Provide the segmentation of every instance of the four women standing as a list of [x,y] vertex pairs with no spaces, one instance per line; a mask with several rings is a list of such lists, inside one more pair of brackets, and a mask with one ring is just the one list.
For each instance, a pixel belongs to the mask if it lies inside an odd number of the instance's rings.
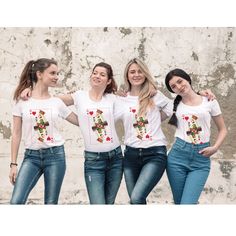
[[[117,87],[113,77],[113,72],[111,66],[105,63],[100,63],[95,66],[90,77],[90,90],[87,92],[78,90],[75,94],[59,96],[68,105],[75,105],[76,107],[81,126],[82,133],[84,138],[85,152],[84,151],[85,161],[84,170],[87,189],[91,204],[113,204],[121,182],[123,171],[123,157],[119,141],[116,132],[114,123],[118,118],[123,120],[125,131],[125,139],[124,170],[125,180],[131,204],[146,204],[146,199],[148,195],[159,181],[165,171],[167,160],[166,139],[161,129],[161,121],[166,117],[171,115],[173,106],[172,101],[156,90],[156,85],[146,65],[138,59],[133,59],[127,64],[124,75],[128,93],[128,97],[117,97],[111,93],[116,92]],[[217,122],[221,134],[214,147],[202,150],[203,153],[210,156],[222,142],[225,136],[221,125]],[[175,203],[180,203],[176,198],[173,188],[173,181],[179,182],[170,167],[168,171],[168,175],[174,196]],[[169,85],[172,78],[166,80],[167,88],[177,88],[177,82]],[[176,99],[174,104],[174,115],[176,111]],[[217,108],[214,114],[218,113]],[[189,195],[193,195],[190,191]]]

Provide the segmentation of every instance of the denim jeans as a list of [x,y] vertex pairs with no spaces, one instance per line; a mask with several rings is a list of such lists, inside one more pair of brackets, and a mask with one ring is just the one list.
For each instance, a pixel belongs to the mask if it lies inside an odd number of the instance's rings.
[[167,157],[167,153],[166,146],[158,146],[147,148],[134,148],[126,146],[124,157],[124,173],[127,190],[129,195],[131,204],[146,204],[146,199],[149,194],[161,178],[164,172],[166,167]]
[[85,156],[84,171],[85,179],[87,190],[89,197],[90,204],[114,204],[117,193],[122,179],[123,171],[123,157],[121,148],[120,146],[112,151],[106,152],[93,152],[85,151]]
[[178,138],[177,139],[168,155],[167,168],[167,174],[170,184],[172,191],[175,204],[197,204],[201,193],[203,189],[209,174],[210,168],[210,158],[202,155],[198,153],[202,149],[209,146],[209,143],[199,144],[194,144],[188,143]]
[[64,146],[57,146],[49,148],[36,150],[26,149],[23,161],[18,174],[11,199],[10,204],[25,204],[27,200],[29,194],[33,188],[36,184],[42,174],[44,175],[45,192],[44,193],[44,204],[57,204],[65,172],[66,167],[65,158]]

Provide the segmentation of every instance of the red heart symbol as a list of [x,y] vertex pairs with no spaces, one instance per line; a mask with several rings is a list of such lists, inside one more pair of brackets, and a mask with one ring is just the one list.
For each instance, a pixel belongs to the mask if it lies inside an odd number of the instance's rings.
[[37,115],[36,114],[35,110],[34,112],[32,112],[33,115]]
[[50,141],[52,139],[49,137],[48,136],[47,141]]
[[110,141],[111,140],[109,136],[108,138],[107,136],[106,141]]
[[93,115],[93,111],[90,111],[89,114],[92,115]]
[[130,110],[134,113],[136,112],[136,109],[134,109]]
[[147,138],[151,137],[147,134],[146,137]]
[[185,117],[186,122],[189,118],[190,117]]

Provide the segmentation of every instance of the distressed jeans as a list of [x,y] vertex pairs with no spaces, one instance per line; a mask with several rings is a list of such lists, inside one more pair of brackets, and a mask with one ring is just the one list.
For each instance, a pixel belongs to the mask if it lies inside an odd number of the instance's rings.
[[209,174],[210,168],[210,158],[202,155],[198,153],[202,149],[209,146],[209,143],[199,144],[194,144],[188,143],[178,137],[171,150],[168,155],[167,168],[167,174],[170,184],[175,204],[197,204],[201,193],[203,189]]
[[23,161],[18,174],[11,199],[9,204],[25,204],[27,200],[29,194],[36,184],[42,174],[44,177],[45,190],[44,195],[44,204],[57,204],[66,168],[64,146],[58,146],[49,148],[36,150],[26,149]]
[[84,173],[87,190],[89,198],[90,204],[114,204],[117,193],[122,179],[123,171],[123,157],[121,148],[120,146],[112,151],[106,152],[93,152],[85,151]]
[[146,204],[146,199],[149,194],[161,178],[165,170],[167,161],[167,153],[166,146],[158,146],[147,148],[135,148],[126,146],[124,157],[124,173],[127,190],[129,195],[131,204]]

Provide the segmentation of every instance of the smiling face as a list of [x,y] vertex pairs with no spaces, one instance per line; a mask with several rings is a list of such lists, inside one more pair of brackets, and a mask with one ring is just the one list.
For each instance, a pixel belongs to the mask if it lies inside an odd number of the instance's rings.
[[186,94],[192,89],[190,83],[186,80],[181,77],[177,76],[173,76],[169,82],[169,85],[173,92],[177,94],[177,95],[184,96]]
[[108,76],[107,69],[103,67],[99,66],[98,66],[96,67],[95,67],[90,77],[90,83],[92,88],[99,88],[105,90],[106,86],[111,83],[111,79],[108,78]]
[[53,64],[52,64],[42,72],[38,71],[36,73],[38,78],[38,82],[42,83],[47,86],[50,87],[55,87],[57,85],[58,77],[58,69],[57,65]]
[[131,64],[128,70],[127,77],[128,75],[128,80],[132,87],[133,86],[141,87],[143,83],[144,83],[146,79],[144,74],[138,64],[134,63],[132,64]]

